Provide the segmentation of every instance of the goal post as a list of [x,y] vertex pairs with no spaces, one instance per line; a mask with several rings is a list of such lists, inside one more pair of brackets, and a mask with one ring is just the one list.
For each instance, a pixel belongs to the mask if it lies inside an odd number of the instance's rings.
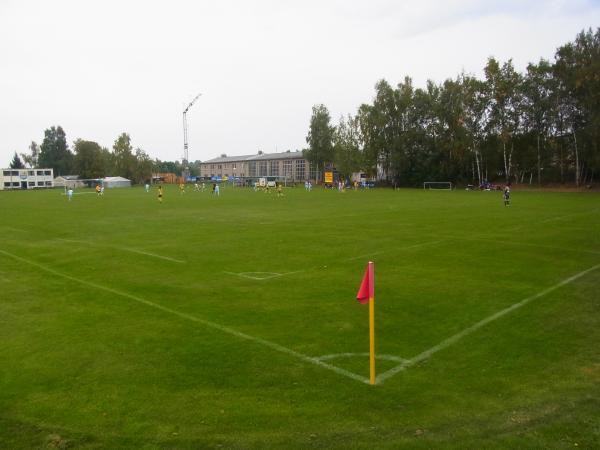
[[434,182],[428,181],[430,182],[424,182],[423,185],[423,189],[426,190],[452,190],[453,186],[452,182]]

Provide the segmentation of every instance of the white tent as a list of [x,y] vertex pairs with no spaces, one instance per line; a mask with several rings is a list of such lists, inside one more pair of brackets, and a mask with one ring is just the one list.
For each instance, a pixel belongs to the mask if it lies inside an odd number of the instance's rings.
[[128,179],[121,177],[106,177],[102,179],[103,186],[107,188],[112,188],[131,187],[131,181]]

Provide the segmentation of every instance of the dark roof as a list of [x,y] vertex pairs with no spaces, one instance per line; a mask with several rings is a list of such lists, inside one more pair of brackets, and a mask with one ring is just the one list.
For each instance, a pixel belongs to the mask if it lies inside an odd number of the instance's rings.
[[201,164],[227,163],[232,162],[240,162],[249,161],[264,160],[287,159],[303,159],[303,153],[299,151],[295,152],[267,153],[250,155],[236,156],[232,156],[220,157],[205,161]]

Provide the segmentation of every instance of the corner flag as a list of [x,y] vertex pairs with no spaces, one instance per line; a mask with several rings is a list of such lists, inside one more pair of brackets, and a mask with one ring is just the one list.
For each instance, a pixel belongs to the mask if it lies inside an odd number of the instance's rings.
[[374,263],[370,261],[357,294],[357,300],[363,304],[369,303],[369,319],[370,341],[370,384],[374,385],[376,381],[375,366],[375,345],[374,322],[374,304],[375,300],[374,295]]
[[365,304],[370,300],[374,298],[374,264],[370,261],[366,271],[357,294],[357,299],[360,303]]

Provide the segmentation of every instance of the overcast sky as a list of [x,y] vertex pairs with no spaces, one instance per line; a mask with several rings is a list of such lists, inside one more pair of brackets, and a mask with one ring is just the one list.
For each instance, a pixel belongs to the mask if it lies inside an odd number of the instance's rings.
[[64,128],[70,146],[77,138],[92,140],[110,149],[120,132],[128,132],[134,146],[144,149],[153,159],[180,160],[183,154],[182,108],[198,93],[203,94],[188,113],[190,160],[206,160],[223,154],[234,155],[303,149],[313,104],[324,103],[329,109],[335,124],[341,114],[355,113],[361,103],[372,101],[375,83],[383,77],[394,86],[408,74],[419,88],[429,79],[439,82],[465,72],[479,76],[490,55],[504,61],[511,57],[519,71],[542,57],[552,59],[557,47],[574,39],[579,30],[600,27],[600,0],[513,1],[445,0],[392,1],[382,0],[279,0],[243,1],[144,0],[62,1],[0,0],[0,166],[7,167],[15,151],[26,152],[31,140],[42,143],[44,130],[55,124]]

